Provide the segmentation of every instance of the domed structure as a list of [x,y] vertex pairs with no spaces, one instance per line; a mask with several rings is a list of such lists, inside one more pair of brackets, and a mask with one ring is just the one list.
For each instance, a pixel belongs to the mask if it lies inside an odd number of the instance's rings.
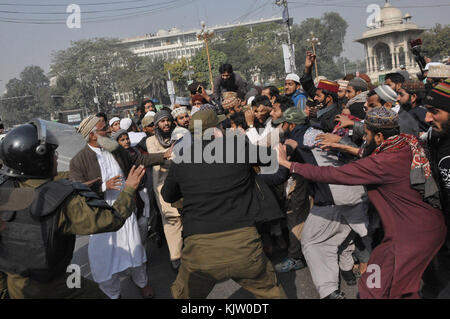
[[402,24],[403,18],[403,16],[401,10],[392,6],[388,1],[382,10],[381,9],[380,15],[380,19],[383,26]]
[[417,39],[425,29],[418,27],[410,22],[411,18],[410,14],[403,15],[401,10],[393,6],[387,1],[385,5],[380,11],[378,24],[375,28],[368,24],[369,31],[364,32],[363,37],[354,41],[363,44],[365,48],[366,64],[367,73],[374,82],[383,82],[385,74],[397,71],[402,66],[406,67],[407,71],[412,75],[420,71],[409,48],[409,42],[414,39]]

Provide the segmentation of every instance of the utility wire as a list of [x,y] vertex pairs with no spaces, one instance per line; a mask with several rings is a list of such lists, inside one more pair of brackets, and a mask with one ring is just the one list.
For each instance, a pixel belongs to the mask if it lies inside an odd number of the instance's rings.
[[[121,14],[96,17],[85,18],[81,21],[84,23],[91,23],[106,22],[112,20],[119,20],[146,15],[159,12],[177,7],[185,6],[199,0],[175,0],[173,4],[163,7],[156,8],[152,10],[133,12]],[[4,17],[0,16],[0,23],[30,24],[43,25],[66,24],[66,20],[54,19],[22,18],[14,18]],[[184,3],[179,5],[178,3],[182,1]]]
[[[181,1],[179,0],[174,0],[172,1],[166,1],[153,4],[133,7],[123,8],[108,9],[100,10],[82,11],[82,14],[100,13],[109,12],[116,12],[147,8],[160,6],[163,5],[168,5],[177,2]],[[41,15],[67,15],[67,12],[34,12],[18,11],[4,10],[0,10],[0,13],[15,14]]]
[[[27,3],[29,4],[11,3],[0,3],[0,6],[7,6],[28,7],[66,7],[70,4],[35,4]],[[108,2],[88,3],[77,3],[78,5],[83,6],[89,6],[108,5],[125,4],[131,3],[149,1],[147,0],[130,0],[128,1],[114,1]]]

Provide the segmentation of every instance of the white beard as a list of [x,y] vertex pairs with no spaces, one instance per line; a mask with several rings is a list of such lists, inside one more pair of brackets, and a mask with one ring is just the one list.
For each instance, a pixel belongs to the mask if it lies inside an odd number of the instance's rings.
[[119,147],[119,143],[118,142],[113,140],[110,138],[97,135],[97,142],[99,146],[109,152],[113,152],[114,151]]

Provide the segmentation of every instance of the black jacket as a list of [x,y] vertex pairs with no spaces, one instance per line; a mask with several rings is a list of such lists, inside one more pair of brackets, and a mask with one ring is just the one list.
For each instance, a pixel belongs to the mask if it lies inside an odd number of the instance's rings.
[[[183,198],[183,208],[181,213],[183,226],[183,238],[192,235],[222,232],[240,228],[254,226],[257,221],[262,221],[273,218],[273,216],[265,217],[263,208],[268,207],[272,210],[278,210],[277,218],[282,217],[282,213],[273,195],[264,183],[257,178],[253,168],[255,164],[263,166],[265,163],[260,163],[257,157],[258,163],[250,163],[249,156],[249,141],[245,145],[245,163],[237,163],[237,143],[234,143],[234,163],[226,162],[228,150],[223,142],[223,163],[206,163],[204,159],[199,163],[194,163],[193,159],[190,163],[172,163],[161,191],[162,197],[166,202],[173,203]],[[211,142],[209,141],[201,141],[203,151]],[[192,158],[194,158],[194,146],[191,146]],[[218,142],[224,141],[223,137],[214,140]]]

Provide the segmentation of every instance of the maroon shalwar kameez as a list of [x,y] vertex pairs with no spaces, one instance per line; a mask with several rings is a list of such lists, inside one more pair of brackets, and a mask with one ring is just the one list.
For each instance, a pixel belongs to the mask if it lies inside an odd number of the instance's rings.
[[292,163],[290,172],[299,174],[310,180],[325,183],[351,185],[368,185],[368,197],[378,211],[383,224],[385,235],[381,244],[374,249],[369,260],[369,264],[380,265],[381,284],[379,288],[372,288],[373,278],[374,273],[366,272],[359,281],[358,287],[361,298],[374,298],[378,299],[397,298],[419,298],[420,281],[424,271],[444,242],[446,231],[443,215],[441,211],[432,207],[423,201],[421,194],[410,187],[410,177],[412,154],[410,147],[406,146],[394,153],[384,152],[364,158],[340,167],[320,167],[308,164]]

